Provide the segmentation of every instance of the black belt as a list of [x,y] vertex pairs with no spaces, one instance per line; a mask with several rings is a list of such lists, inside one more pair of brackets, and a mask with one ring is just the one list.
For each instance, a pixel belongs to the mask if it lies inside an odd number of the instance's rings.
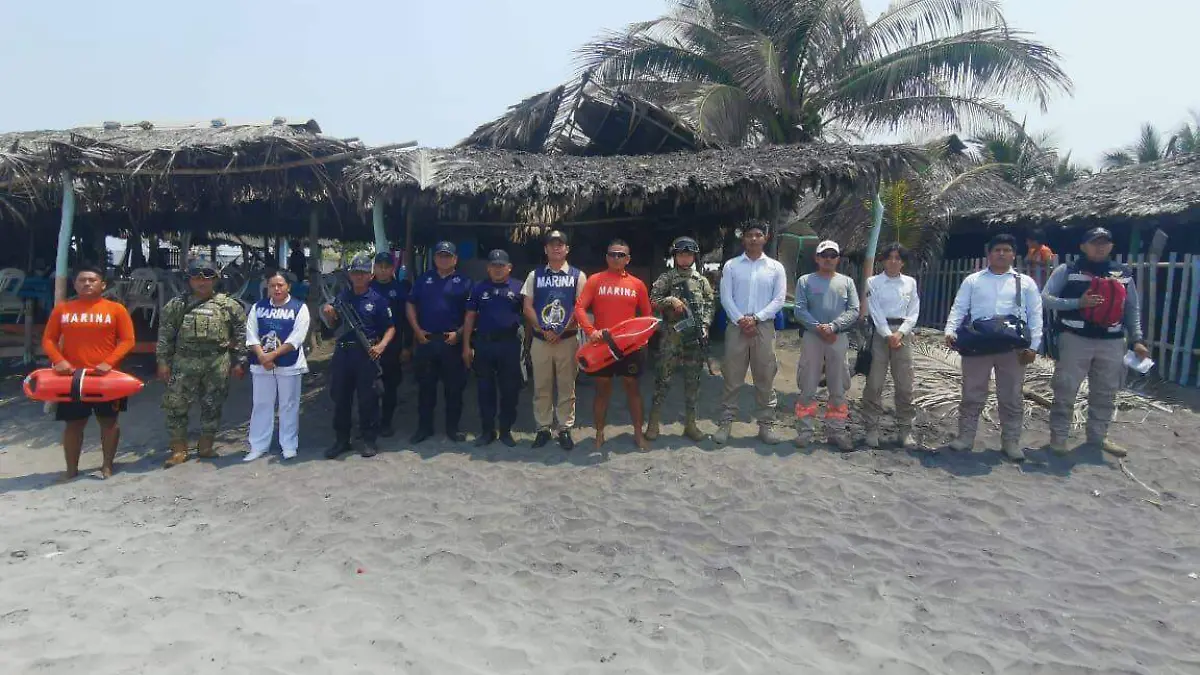
[[474,340],[480,342],[508,342],[517,340],[517,330],[514,328],[509,330],[493,331],[484,332],[476,331],[473,336]]
[[904,323],[905,319],[899,318],[887,318],[886,322],[889,327],[898,327]]
[[[564,339],[571,338],[576,336],[578,332],[577,330],[571,330],[563,332],[560,336],[560,339]],[[539,340],[545,341],[545,337],[539,332],[534,332],[533,337]]]

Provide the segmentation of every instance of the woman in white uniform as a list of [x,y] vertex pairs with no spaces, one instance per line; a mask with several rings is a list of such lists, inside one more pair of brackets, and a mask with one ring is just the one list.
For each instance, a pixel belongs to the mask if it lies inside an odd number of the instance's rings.
[[277,401],[279,416],[279,436],[283,459],[292,459],[297,455],[299,416],[302,374],[308,372],[303,346],[310,324],[309,312],[305,304],[290,295],[290,282],[281,272],[267,278],[268,297],[256,303],[248,314],[246,332],[250,357],[253,388],[253,407],[249,429],[249,450],[243,461],[251,462],[267,454],[270,450]]

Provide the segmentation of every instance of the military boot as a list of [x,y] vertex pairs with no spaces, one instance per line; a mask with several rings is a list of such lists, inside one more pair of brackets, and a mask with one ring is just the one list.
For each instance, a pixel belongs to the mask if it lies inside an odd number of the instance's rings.
[[214,437],[211,435],[201,435],[198,440],[197,453],[197,457],[208,459],[217,458],[218,454],[214,448]]
[[645,438],[652,441],[657,439],[660,433],[661,417],[661,413],[658,407],[653,407],[649,415],[649,420],[644,433]]
[[683,435],[694,442],[699,442],[705,439],[705,435],[698,427],[695,412],[688,412],[686,418],[685,427],[683,431]]
[[185,463],[188,459],[188,449],[186,439],[179,441],[172,441],[169,446],[171,454],[164,464],[164,468],[170,468]]

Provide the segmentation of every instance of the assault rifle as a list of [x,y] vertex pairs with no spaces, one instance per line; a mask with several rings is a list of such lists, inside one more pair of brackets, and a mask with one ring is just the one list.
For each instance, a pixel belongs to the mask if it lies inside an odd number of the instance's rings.
[[692,306],[696,299],[685,281],[674,285],[671,290],[674,296],[683,301],[685,317],[671,326],[680,336],[682,341],[697,345],[700,349],[709,374],[715,376],[709,356],[710,343],[707,326],[702,325],[699,317],[695,316]]
[[[370,350],[374,345],[363,330],[364,322],[354,307],[339,293],[334,297],[331,304],[343,324],[334,336],[339,340],[352,331],[356,341],[370,357]],[[376,373],[373,387],[378,394],[383,392],[383,368],[377,359],[370,359]]]

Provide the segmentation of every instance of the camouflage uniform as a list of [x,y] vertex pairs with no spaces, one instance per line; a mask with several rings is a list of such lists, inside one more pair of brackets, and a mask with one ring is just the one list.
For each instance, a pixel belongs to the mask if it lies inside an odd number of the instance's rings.
[[651,302],[663,312],[664,320],[656,367],[656,375],[647,438],[652,438],[657,435],[662,406],[674,372],[680,372],[684,379],[685,410],[688,423],[685,435],[699,436],[698,430],[693,433],[701,377],[708,358],[706,351],[697,338],[698,334],[690,331],[682,334],[675,329],[675,325],[686,318],[686,313],[669,310],[664,303],[669,299],[677,299],[688,305],[699,330],[707,331],[712,322],[715,308],[714,292],[709,281],[692,266],[688,268],[674,268],[664,273],[654,282],[650,294]]
[[229,389],[229,372],[232,365],[245,364],[246,352],[245,313],[240,303],[226,295],[217,293],[207,300],[199,301],[189,293],[172,299],[163,309],[156,351],[158,365],[169,365],[171,374],[162,403],[173,451],[180,445],[186,449],[188,411],[192,403],[198,402],[200,407],[201,439],[200,445],[201,457],[211,453],[212,438],[219,429],[221,410]]

